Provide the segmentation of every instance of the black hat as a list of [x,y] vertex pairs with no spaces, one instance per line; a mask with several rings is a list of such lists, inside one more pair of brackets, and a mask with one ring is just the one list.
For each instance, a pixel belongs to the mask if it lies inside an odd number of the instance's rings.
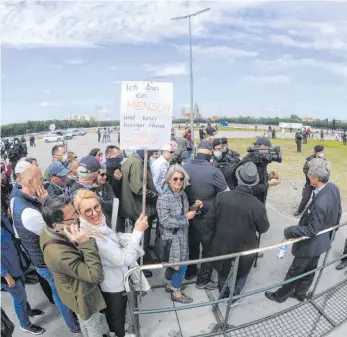
[[257,185],[259,182],[259,177],[256,165],[253,162],[249,161],[244,163],[244,164],[237,168],[235,173],[238,180],[242,182],[243,184],[251,187]]
[[222,143],[220,138],[217,138],[213,140],[212,145],[213,148],[218,145],[221,145]]
[[316,153],[324,151],[324,146],[322,145],[316,145],[314,148],[314,150]]
[[228,144],[228,142],[227,138],[223,137],[221,138],[220,139],[222,144],[225,145],[223,144]]
[[260,137],[258,138],[257,138],[255,143],[253,144],[258,145],[260,145],[258,146],[262,145],[270,147],[272,146],[270,140],[268,138],[264,137]]
[[93,156],[89,155],[84,157],[80,160],[79,166],[85,167],[86,171],[85,173],[94,173],[99,171],[100,169],[100,162]]
[[202,140],[198,146],[198,151],[199,149],[203,149],[207,150],[212,151],[212,145],[209,141],[205,140],[203,140],[203,142]]

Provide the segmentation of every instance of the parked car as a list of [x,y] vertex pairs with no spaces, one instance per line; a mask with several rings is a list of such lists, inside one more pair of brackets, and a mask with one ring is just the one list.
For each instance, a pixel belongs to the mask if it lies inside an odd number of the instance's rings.
[[71,130],[67,130],[71,133],[72,133],[73,136],[82,136],[86,134],[86,132],[82,129],[73,129]]
[[62,140],[63,138],[63,137],[58,135],[55,133],[50,133],[45,135],[44,134],[43,139],[45,143],[53,142],[57,142]]
[[72,133],[59,130],[52,132],[53,133],[60,137],[61,137],[65,140],[71,139],[73,138],[73,134]]

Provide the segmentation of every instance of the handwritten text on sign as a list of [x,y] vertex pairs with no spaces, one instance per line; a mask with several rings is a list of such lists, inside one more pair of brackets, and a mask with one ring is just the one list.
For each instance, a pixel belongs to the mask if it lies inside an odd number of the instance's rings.
[[166,143],[170,141],[171,128],[172,122],[173,100],[173,87],[172,83],[137,81],[122,82],[121,93],[120,122],[120,147],[123,149],[160,149]]

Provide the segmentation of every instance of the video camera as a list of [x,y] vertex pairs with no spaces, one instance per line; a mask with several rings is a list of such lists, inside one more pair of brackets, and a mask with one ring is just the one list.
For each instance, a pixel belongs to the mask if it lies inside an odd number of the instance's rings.
[[252,160],[255,164],[259,164],[264,162],[265,160],[267,163],[271,163],[273,161],[280,163],[282,162],[282,154],[280,151],[280,147],[278,146],[270,147],[266,149],[265,148],[261,148],[257,146],[247,147],[247,152],[251,153],[252,155]]

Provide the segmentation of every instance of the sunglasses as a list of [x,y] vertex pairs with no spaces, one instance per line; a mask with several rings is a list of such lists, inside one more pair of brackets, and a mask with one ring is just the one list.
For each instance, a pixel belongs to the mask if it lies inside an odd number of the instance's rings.
[[175,151],[171,151],[168,153],[173,154],[175,153]]
[[179,181],[183,182],[184,180],[184,178],[182,178],[174,177],[173,180],[175,182]]
[[92,208],[87,209],[84,211],[84,215],[88,217],[92,216],[94,212],[97,213],[99,213],[101,210],[101,206],[102,205],[98,204],[96,205]]
[[102,177],[104,177],[108,174],[104,173],[100,173],[98,174]]

